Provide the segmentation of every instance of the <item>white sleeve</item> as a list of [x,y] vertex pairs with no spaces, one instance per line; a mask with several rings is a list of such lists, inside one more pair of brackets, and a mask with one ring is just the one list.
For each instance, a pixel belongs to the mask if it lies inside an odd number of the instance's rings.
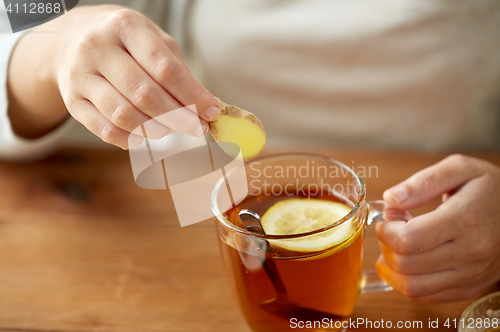
[[11,161],[25,161],[38,159],[47,155],[56,149],[62,135],[66,132],[73,122],[72,118],[52,132],[38,139],[25,139],[18,136],[13,132],[8,115],[7,82],[7,75],[9,60],[15,45],[23,33],[0,33],[0,159]]

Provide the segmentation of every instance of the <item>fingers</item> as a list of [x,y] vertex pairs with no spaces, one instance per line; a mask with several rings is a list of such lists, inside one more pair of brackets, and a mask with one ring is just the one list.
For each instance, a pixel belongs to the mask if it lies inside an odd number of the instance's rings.
[[[101,62],[98,69],[111,84],[139,110],[151,118],[154,118],[167,127],[176,131],[199,137],[203,136],[205,132],[203,125],[208,126],[196,114],[183,107],[179,102],[147,75],[126,52],[120,49],[116,49],[114,54]],[[158,116],[174,110],[176,110],[175,115],[168,116],[160,118],[168,121],[162,122]]]
[[[393,221],[377,224],[377,235],[380,240],[383,256],[377,264],[377,268],[382,277],[396,290],[413,299],[429,302],[455,301],[470,299],[480,294],[483,288],[498,282],[500,273],[498,248],[499,230],[495,218],[498,214],[498,204],[490,204],[495,201],[500,175],[496,169],[474,158],[455,155],[445,159],[441,162],[418,173],[385,193],[384,198],[390,205],[398,209],[406,209],[418,206],[441,194],[443,202],[435,211],[404,221]],[[399,219],[397,212],[393,217]]]
[[179,47],[176,41],[169,35],[159,27],[155,24],[153,24],[154,28],[156,32],[167,46],[169,49],[178,60],[182,62],[188,71],[189,71],[189,69],[183,58]]
[[376,266],[378,274],[395,290],[412,299],[433,295],[455,287],[457,277],[457,273],[453,270],[448,270],[424,274],[410,275],[406,275],[393,270],[386,260],[381,256],[377,262]]
[[171,111],[167,112],[159,116],[155,117],[155,120],[163,124],[167,125],[176,131],[185,132],[185,127],[191,127],[195,125],[197,126],[193,136],[203,136],[208,131],[209,125],[207,121],[198,117],[189,107],[182,107]]
[[196,105],[199,116],[207,120],[215,120],[220,113],[217,100],[193,77],[182,61],[178,59],[179,52],[176,57],[161,37],[158,35],[149,21],[145,21],[134,13],[126,12],[122,14],[122,26],[128,27],[122,30],[121,39],[126,49],[137,62],[161,87],[167,91],[178,101],[184,106],[192,105]]
[[[419,274],[408,274],[403,272],[398,268],[394,268],[394,263],[391,263],[386,253],[377,260],[377,271],[383,279],[397,291],[409,298],[415,300],[422,302],[447,302],[469,300],[474,298],[481,294],[487,286],[495,282],[494,278],[489,278],[493,280],[482,280],[479,282],[466,282],[471,279],[470,273],[464,274],[455,269],[440,269],[435,271],[423,272]],[[439,263],[435,259],[442,253],[437,253],[431,257],[426,257],[422,256],[422,261],[427,258],[431,264]],[[411,263],[420,264],[418,261],[408,262],[404,264],[409,267]],[[453,248],[450,244],[447,248],[443,248],[443,252]]]
[[403,254],[415,254],[425,252],[435,248],[446,242],[450,241],[460,236],[461,232],[460,227],[454,223],[461,211],[441,207],[433,211],[426,214],[415,217],[407,222],[403,221],[389,221],[376,224],[376,233],[379,240],[384,244],[388,246],[398,253]]
[[[127,9],[117,9],[113,7],[106,9],[98,24],[94,22],[67,48],[73,52],[64,57],[65,61],[59,76],[61,94],[70,113],[102,139],[124,148],[130,145],[124,137],[126,133],[135,133],[131,138],[132,146],[137,140],[135,136],[144,135],[142,128],[148,126],[147,135],[153,139],[161,138],[175,131],[201,137],[208,131],[208,119],[216,119],[220,113],[217,100],[192,76],[182,58],[179,48],[174,40],[145,17],[137,12]],[[190,105],[197,105],[197,110],[189,107]]]
[[78,99],[72,103],[71,107],[72,113],[76,120],[83,124],[93,133],[104,141],[122,148],[123,149],[134,149],[140,146],[143,140],[142,137],[132,134],[116,126],[104,117],[94,105],[90,101],[83,99]]
[[384,257],[389,266],[396,272],[406,275],[411,275],[431,273],[449,270],[454,268],[455,260],[457,252],[455,243],[451,242],[447,242],[434,249],[423,253],[411,254],[404,254],[398,253],[382,243],[380,243],[381,250]]
[[383,198],[389,205],[403,209],[410,209],[421,205],[442,194],[449,192],[465,183],[467,181],[480,175],[482,175],[474,162],[471,158],[459,155],[453,155],[432,166],[425,169],[415,174],[403,182],[391,188],[384,193]]
[[413,215],[410,211],[406,210],[403,210],[395,208],[389,206],[385,206],[383,212],[383,216],[385,221],[407,221],[415,217]]
[[[154,139],[159,139],[173,132],[173,130],[148,117],[137,109],[112,86],[103,76],[93,75],[87,79],[87,83],[81,87],[81,93],[88,98],[97,109],[111,122],[118,127],[128,132],[132,132],[148,121],[148,137]],[[137,131],[136,134],[143,136],[142,131]]]

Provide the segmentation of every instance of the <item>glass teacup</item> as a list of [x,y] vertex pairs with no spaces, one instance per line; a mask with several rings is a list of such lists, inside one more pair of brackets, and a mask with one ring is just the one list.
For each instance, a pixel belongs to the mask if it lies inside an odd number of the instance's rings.
[[[253,331],[287,331],[295,329],[306,331],[345,331],[348,316],[353,312],[357,298],[360,293],[392,290],[389,286],[379,278],[374,271],[363,271],[362,266],[364,231],[365,226],[382,219],[383,201],[367,202],[364,181],[352,169],[338,161],[322,156],[303,154],[288,154],[264,157],[250,161],[243,167],[233,170],[218,182],[212,194],[212,207],[215,217],[219,242],[225,268],[246,319]],[[245,208],[263,217],[262,223],[266,223],[266,212],[279,204],[289,206],[293,212],[293,205],[303,201],[328,202],[325,206],[345,206],[345,214],[330,220],[320,228],[300,233],[282,234],[262,234],[256,231],[249,231],[241,221],[240,214]],[[232,177],[241,179],[241,172],[245,172],[248,186],[248,196],[231,208],[227,207],[227,189]]]
[[458,323],[458,332],[500,332],[500,292],[495,292],[479,299],[472,303],[462,314]]

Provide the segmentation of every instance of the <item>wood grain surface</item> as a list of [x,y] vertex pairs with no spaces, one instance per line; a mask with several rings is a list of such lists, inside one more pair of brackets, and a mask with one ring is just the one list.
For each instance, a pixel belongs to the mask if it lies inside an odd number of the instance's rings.
[[[180,228],[168,191],[146,190],[135,186],[127,151],[72,150],[58,153],[41,162],[22,164],[0,163],[0,331],[18,332],[25,331],[77,331],[134,332],[138,331],[193,332],[215,331],[220,332],[250,332],[228,287],[219,253],[213,221],[207,221],[184,228]],[[422,321],[424,328],[402,329],[406,331],[427,331],[427,321],[439,319],[440,327],[434,331],[455,331],[442,326],[446,319],[458,318],[468,303],[426,304],[411,302],[395,292],[360,295],[353,317],[379,321]],[[378,175],[366,179],[369,199],[379,199],[384,190],[423,168],[441,160],[445,155],[415,153],[323,150],[318,152],[335,158],[349,165],[378,167]],[[372,230],[368,231],[365,250],[365,267],[373,266],[379,250]],[[481,157],[500,164],[500,155],[482,154]],[[421,213],[434,207],[437,203],[433,202],[415,213]],[[366,331],[371,329],[358,328],[351,331]]]

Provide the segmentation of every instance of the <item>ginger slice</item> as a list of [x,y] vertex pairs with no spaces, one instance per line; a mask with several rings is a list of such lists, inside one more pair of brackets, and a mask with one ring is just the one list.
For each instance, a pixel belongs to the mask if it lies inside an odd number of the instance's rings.
[[244,160],[247,160],[260,154],[266,145],[266,132],[260,120],[253,114],[237,107],[225,103],[218,99],[220,104],[221,114],[217,120],[209,123],[209,130],[212,136],[225,152],[235,158],[237,157],[236,153],[223,144],[219,143],[226,142],[233,143],[239,146]]

